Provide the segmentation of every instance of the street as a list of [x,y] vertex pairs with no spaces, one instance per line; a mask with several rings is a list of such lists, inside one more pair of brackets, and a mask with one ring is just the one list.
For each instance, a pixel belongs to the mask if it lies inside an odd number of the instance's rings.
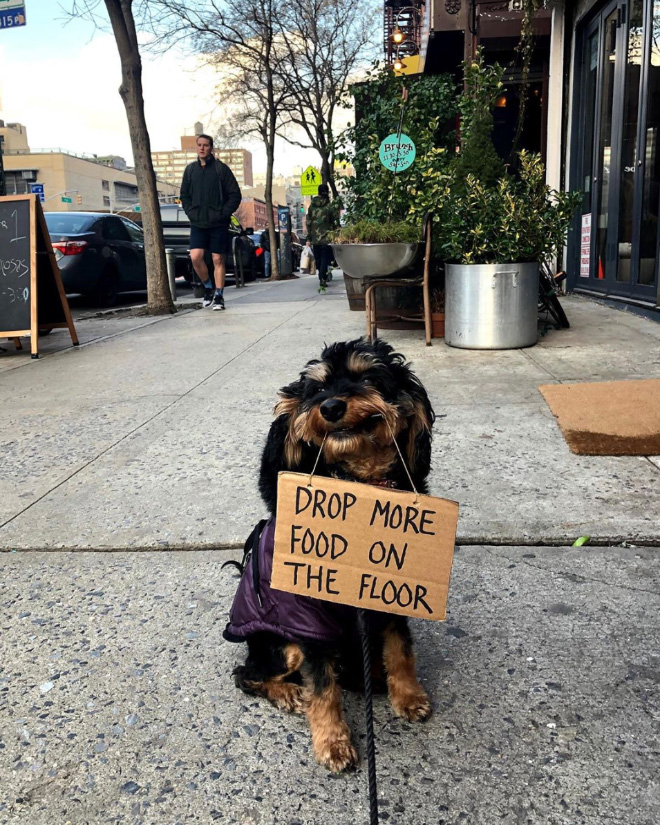
[[[221,562],[242,556],[243,541],[265,510],[257,491],[257,466],[279,387],[293,380],[324,343],[363,335],[364,313],[349,311],[342,281],[336,277],[322,296],[312,276],[226,289],[227,312],[204,311],[186,289],[174,317],[143,317],[127,303],[112,314],[74,308],[81,346],[74,350],[64,330],[43,338],[42,359],[8,349],[0,358],[3,460],[0,472],[0,546],[3,569],[0,688],[0,823],[95,825],[120,822],[151,825],[216,821],[244,825],[361,825],[369,820],[362,697],[347,693],[344,703],[361,761],[356,772],[334,777],[315,764],[306,720],[236,691],[230,674],[245,652],[221,639],[237,581]],[[564,299],[572,329],[549,332],[531,349],[487,352],[451,349],[438,339],[427,349],[422,330],[381,331],[381,335],[406,355],[429,392],[436,414],[430,493],[459,501],[461,510],[446,623],[412,622],[421,681],[431,696],[435,714],[422,726],[397,720],[384,697],[374,699],[381,822],[430,824],[600,825],[605,822],[650,825],[660,819],[660,789],[657,780],[660,666],[660,457],[593,457],[572,455],[538,389],[539,384],[660,377],[660,325],[583,298]],[[591,536],[584,547],[571,547],[579,536]]]

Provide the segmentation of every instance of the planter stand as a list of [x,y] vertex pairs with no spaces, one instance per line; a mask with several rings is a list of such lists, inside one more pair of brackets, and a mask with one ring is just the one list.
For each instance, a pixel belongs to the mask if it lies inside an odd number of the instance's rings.
[[366,282],[365,297],[365,305],[368,341],[372,344],[377,336],[377,301],[376,292],[379,287],[388,287],[421,286],[423,293],[423,312],[421,316],[405,316],[405,320],[423,322],[425,327],[426,345],[431,346],[432,335],[429,284],[429,276],[432,247],[432,217],[427,213],[424,222],[424,231],[423,235],[425,246],[423,276],[415,278],[380,279],[371,279]]

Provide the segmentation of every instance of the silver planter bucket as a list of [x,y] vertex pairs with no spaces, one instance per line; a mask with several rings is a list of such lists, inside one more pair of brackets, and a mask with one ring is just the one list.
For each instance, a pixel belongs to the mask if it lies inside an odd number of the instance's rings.
[[377,244],[332,244],[335,260],[344,273],[350,277],[357,279],[384,277],[396,274],[409,267],[416,259],[419,243],[379,243]]
[[449,263],[446,267],[445,298],[445,341],[450,346],[471,349],[506,349],[533,346],[537,341],[538,292],[539,288],[539,266],[535,263],[463,265]]

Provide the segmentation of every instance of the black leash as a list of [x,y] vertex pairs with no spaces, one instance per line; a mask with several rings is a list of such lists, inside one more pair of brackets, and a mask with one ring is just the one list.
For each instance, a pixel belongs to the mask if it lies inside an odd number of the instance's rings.
[[373,726],[373,710],[371,672],[371,653],[368,629],[368,615],[364,609],[358,608],[357,612],[358,618],[358,625],[361,639],[363,659],[364,679],[365,707],[367,747],[368,777],[370,816],[369,825],[379,825],[378,806],[374,731]]

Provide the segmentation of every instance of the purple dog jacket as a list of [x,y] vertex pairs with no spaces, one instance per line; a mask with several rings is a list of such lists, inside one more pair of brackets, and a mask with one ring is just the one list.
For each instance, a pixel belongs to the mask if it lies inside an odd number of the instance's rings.
[[354,622],[355,613],[352,608],[270,588],[274,548],[275,522],[272,518],[265,523],[258,541],[258,547],[252,546],[251,554],[247,556],[248,546],[255,533],[248,540],[243,572],[230,613],[230,619],[223,634],[226,641],[243,642],[251,634],[265,631],[275,633],[291,641],[306,639],[324,642],[337,642]]

